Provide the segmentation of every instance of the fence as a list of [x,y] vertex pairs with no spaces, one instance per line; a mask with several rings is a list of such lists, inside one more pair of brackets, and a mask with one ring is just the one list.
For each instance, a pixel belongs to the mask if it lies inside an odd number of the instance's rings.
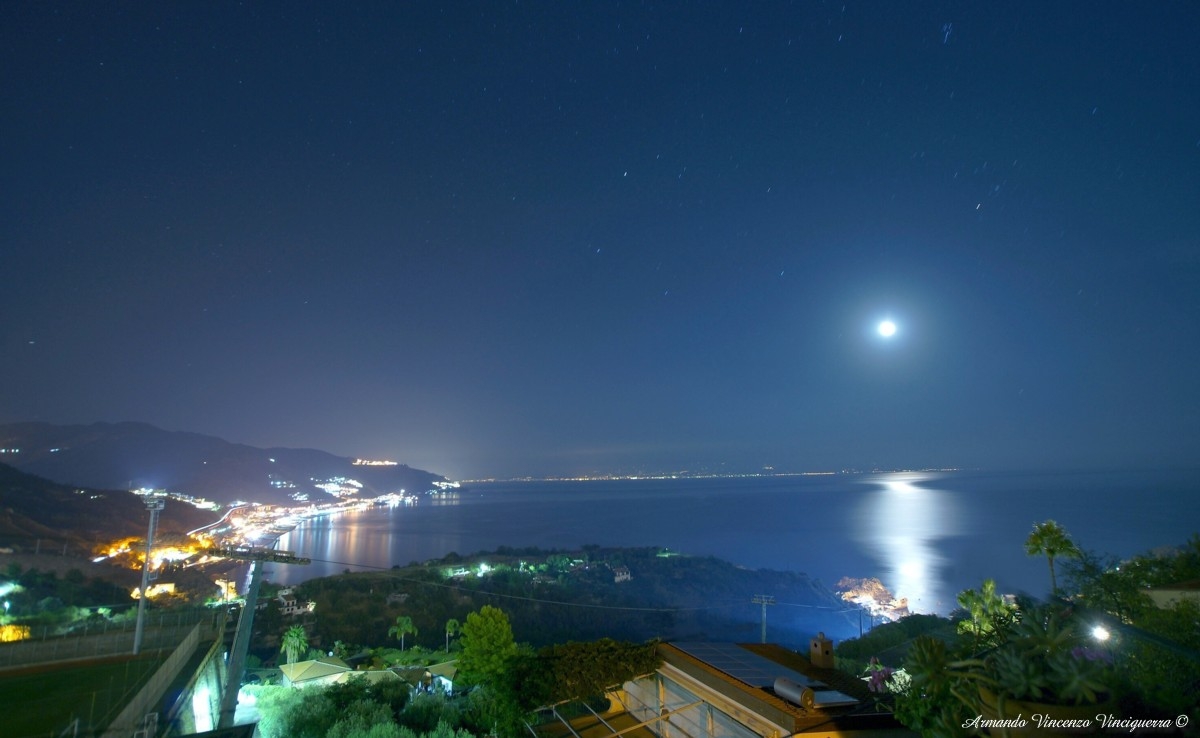
[[[106,622],[64,635],[56,635],[52,626],[36,629],[30,638],[16,642],[0,643],[0,670],[25,667],[41,664],[127,654],[132,652],[136,624],[131,622],[110,623]],[[143,636],[142,650],[146,651],[175,648],[193,627],[207,622],[214,630],[221,617],[220,611],[208,609],[153,613],[147,616]]]

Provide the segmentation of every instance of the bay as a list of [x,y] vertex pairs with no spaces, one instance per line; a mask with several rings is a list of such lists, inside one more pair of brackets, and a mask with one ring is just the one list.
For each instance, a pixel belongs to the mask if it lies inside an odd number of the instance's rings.
[[1200,530],[1198,470],[1046,473],[914,472],[805,476],[472,483],[447,496],[422,495],[412,506],[385,507],[307,520],[281,538],[278,547],[313,559],[311,566],[272,566],[269,579],[286,585],[351,570],[385,569],[440,558],[452,552],[464,555],[506,547],[574,550],[589,544],[620,547],[659,546],[688,555],[713,556],[750,568],[805,572],[832,588],[842,577],[877,577],[916,611],[946,613],[953,609],[957,592],[994,577],[1002,591],[1044,595],[1050,587],[1046,558],[1026,556],[1022,544],[1035,522],[1056,519],[1085,550],[1122,557],[1184,543]]

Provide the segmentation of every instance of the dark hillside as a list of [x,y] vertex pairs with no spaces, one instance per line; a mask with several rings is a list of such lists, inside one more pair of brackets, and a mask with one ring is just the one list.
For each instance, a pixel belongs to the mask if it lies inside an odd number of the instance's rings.
[[[762,607],[752,602],[754,595],[774,595],[777,605],[768,608],[767,640],[803,647],[820,630],[838,639],[857,634],[858,615],[834,594],[802,573],[744,569],[711,557],[663,556],[658,549],[590,549],[578,552],[512,551],[463,558],[455,557],[383,572],[349,574],[312,580],[300,585],[301,597],[316,602],[314,633],[327,645],[338,639],[350,643],[378,645],[388,643],[387,630],[398,615],[410,615],[419,631],[414,641],[432,649],[443,643],[445,622],[452,618],[462,622],[467,614],[489,603],[507,612],[517,638],[536,646],[606,637],[637,641],[655,638],[682,640],[759,641]],[[617,583],[617,574],[627,570],[631,578]],[[481,577],[480,564],[486,562],[487,568]]]
[[362,485],[361,494],[371,497],[403,490],[419,493],[429,489],[435,481],[445,481],[441,476],[399,464],[392,466],[356,466],[351,459],[312,449],[261,449],[195,433],[166,431],[147,424],[126,422],[63,426],[41,423],[19,423],[0,425],[0,448],[18,450],[5,455],[5,461],[26,472],[67,484],[106,489],[153,488],[210,499],[224,504],[237,500],[287,505],[296,503],[297,496],[320,502],[333,499],[315,485],[336,478],[352,479]]
[[[59,484],[21,471],[5,464],[0,464],[0,547],[20,552],[32,552],[40,546],[42,551],[61,550],[63,546],[80,555],[91,552],[96,545],[127,537],[146,536],[149,514],[142,499],[126,490],[95,490]],[[169,500],[159,518],[159,529],[163,535],[179,535],[213,521],[219,514]]]

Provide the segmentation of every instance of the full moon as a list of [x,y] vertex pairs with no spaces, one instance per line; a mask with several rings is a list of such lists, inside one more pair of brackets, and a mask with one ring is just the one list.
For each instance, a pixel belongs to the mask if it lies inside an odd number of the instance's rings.
[[887,338],[892,336],[896,333],[897,327],[895,323],[889,320],[886,320],[879,323],[877,330],[880,336]]

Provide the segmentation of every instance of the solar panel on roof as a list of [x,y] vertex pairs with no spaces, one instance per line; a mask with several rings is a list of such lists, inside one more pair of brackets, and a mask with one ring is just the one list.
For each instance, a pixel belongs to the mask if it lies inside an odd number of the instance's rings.
[[813,690],[814,707],[823,708],[856,704],[859,700],[841,692],[833,690],[823,683],[732,643],[686,642],[671,645],[718,670],[752,687],[769,689],[773,691],[776,678],[784,677],[801,686]]
[[814,690],[814,705],[819,709],[840,706],[844,706],[857,704],[860,701],[855,698],[838,691],[832,690]]
[[755,687],[772,687],[776,678],[782,676],[800,685],[815,689],[827,687],[822,683],[732,643],[698,643],[672,643],[679,649],[721,671],[745,683]]

